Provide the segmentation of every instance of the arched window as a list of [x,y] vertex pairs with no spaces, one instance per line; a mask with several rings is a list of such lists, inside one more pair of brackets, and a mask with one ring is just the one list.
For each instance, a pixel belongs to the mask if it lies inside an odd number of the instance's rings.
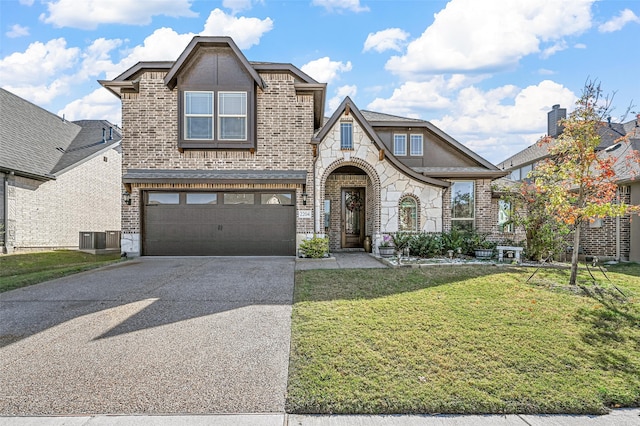
[[401,199],[399,205],[399,230],[407,232],[418,232],[418,204],[416,199],[410,196],[406,196]]

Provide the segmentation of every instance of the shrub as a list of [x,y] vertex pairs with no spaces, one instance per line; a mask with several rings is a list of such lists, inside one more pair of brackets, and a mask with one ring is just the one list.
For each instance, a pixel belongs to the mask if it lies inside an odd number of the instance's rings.
[[429,233],[422,233],[413,235],[409,242],[409,247],[411,253],[420,257],[434,257],[442,254],[443,248],[442,238],[440,234],[427,234]]
[[329,241],[328,237],[320,237],[314,236],[312,239],[305,240],[300,243],[300,250],[302,254],[306,257],[313,258],[320,258],[325,257],[325,255],[329,253]]

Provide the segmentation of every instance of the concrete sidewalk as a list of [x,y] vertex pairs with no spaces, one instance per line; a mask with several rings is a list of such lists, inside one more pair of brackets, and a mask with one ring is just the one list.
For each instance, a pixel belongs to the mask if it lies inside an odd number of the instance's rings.
[[0,425],[13,426],[172,426],[190,425],[243,426],[405,426],[573,426],[638,426],[640,422],[640,409],[620,409],[603,416],[565,415],[484,415],[455,416],[451,415],[399,415],[371,416],[363,415],[339,416],[267,414],[211,415],[181,416],[109,416],[45,417],[0,417]]

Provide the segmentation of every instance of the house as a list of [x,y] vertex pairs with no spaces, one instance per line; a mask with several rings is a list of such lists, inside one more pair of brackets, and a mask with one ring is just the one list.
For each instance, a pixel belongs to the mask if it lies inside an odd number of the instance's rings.
[[453,226],[491,230],[491,180],[506,174],[428,122],[361,110],[347,97],[329,119],[324,118],[326,87],[289,63],[250,62],[229,37],[195,37],[175,62],[140,62],[113,79],[99,82],[122,100],[123,120],[123,182],[132,202],[122,205],[122,250],[132,255],[295,255],[301,241],[315,235],[329,235],[331,250],[362,249],[366,236],[371,238],[376,249],[384,234],[400,231],[440,232]]
[[[628,161],[632,151],[640,151],[640,116],[635,119],[625,123],[604,123],[598,130],[601,142],[597,148],[600,156],[614,156],[617,160],[614,167],[618,180],[618,195],[623,203],[640,206],[640,164],[636,161]],[[587,224],[582,224],[581,233],[581,248],[585,254],[605,259],[640,261],[640,221],[635,214],[622,217],[610,217],[595,220]],[[540,144],[536,143],[510,157],[497,165],[509,173],[508,177],[513,183],[526,179],[528,174],[534,169],[539,161],[549,158],[549,144]],[[555,104],[548,113],[547,121],[548,125],[547,135],[553,138],[561,134],[562,129],[557,123],[566,117],[566,109]],[[622,137],[628,138],[628,143],[619,143]]]
[[5,90],[0,88],[0,213],[2,252],[68,248],[79,248],[79,232],[94,231],[120,230],[121,172],[120,130],[107,121],[89,120],[70,122],[47,111]]

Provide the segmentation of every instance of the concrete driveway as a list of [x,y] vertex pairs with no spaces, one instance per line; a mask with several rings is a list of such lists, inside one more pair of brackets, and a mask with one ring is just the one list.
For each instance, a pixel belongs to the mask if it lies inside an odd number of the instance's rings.
[[142,258],[26,288],[0,294],[0,395],[0,415],[40,415],[121,414],[284,413],[290,338],[291,303],[293,295],[294,259],[273,257],[210,258]]

